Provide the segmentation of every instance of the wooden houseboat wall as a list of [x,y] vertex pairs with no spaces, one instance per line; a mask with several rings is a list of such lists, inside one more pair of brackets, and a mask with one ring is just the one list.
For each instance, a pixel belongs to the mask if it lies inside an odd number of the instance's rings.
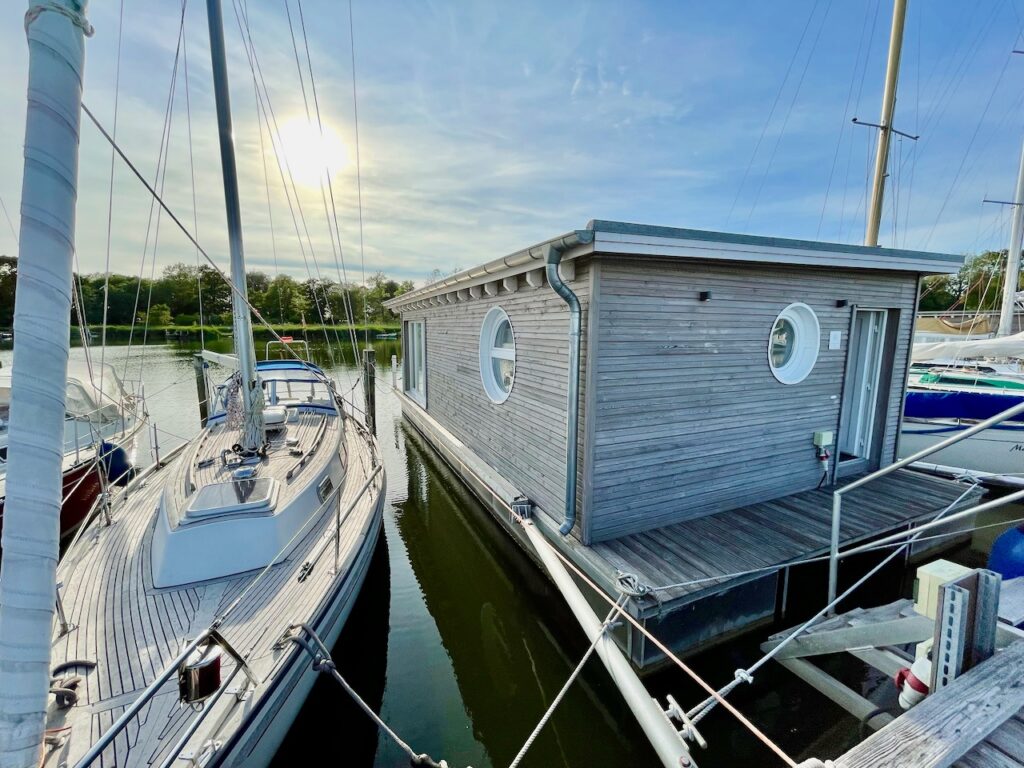
[[[644,583],[701,583],[631,600],[628,609],[679,651],[695,649],[765,621],[784,608],[789,563],[828,550],[831,483],[894,461],[920,280],[923,275],[955,272],[963,257],[597,221],[583,229],[443,279],[388,302],[403,320],[403,412],[500,521],[517,536],[496,498],[529,497],[549,538],[602,588],[614,594],[618,572],[636,572]],[[954,484],[899,471],[857,505],[848,500],[850,522],[840,531],[843,543],[863,541],[929,516],[948,503],[972,503]],[[557,534],[565,514],[569,310],[545,277],[545,257],[554,242],[562,249],[559,274],[580,300],[582,319],[574,527],[568,537]],[[481,330],[498,308],[507,316],[514,340],[514,377],[508,394],[487,392],[488,349]],[[787,364],[770,365],[773,332],[782,316],[801,327],[802,339],[789,352],[811,360],[793,383],[785,383]],[[638,666],[656,663],[659,655],[637,635],[623,641]],[[693,621],[699,602],[713,596],[721,609],[714,620]],[[735,580],[728,574],[768,563],[764,575]],[[822,462],[814,438],[831,434],[828,462]],[[838,462],[840,437],[855,456]],[[817,341],[817,354],[808,353],[808,339]],[[866,357],[871,366],[849,366]]]

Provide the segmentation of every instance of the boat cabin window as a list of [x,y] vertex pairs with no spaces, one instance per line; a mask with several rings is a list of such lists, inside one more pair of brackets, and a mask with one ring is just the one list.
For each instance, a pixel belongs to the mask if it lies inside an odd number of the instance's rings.
[[404,391],[411,397],[422,405],[426,405],[425,346],[425,325],[423,321],[406,321],[403,345]]
[[773,324],[768,341],[768,362],[774,377],[783,384],[795,384],[804,380],[814,367],[820,349],[820,327],[816,315],[808,305],[801,303],[793,303],[788,306],[778,315]]
[[489,398],[496,403],[503,403],[509,396],[514,382],[516,353],[514,335],[510,320],[504,310],[499,307],[494,307],[488,311],[481,328],[480,341],[480,369],[483,386]]
[[186,521],[193,521],[228,515],[247,513],[271,513],[276,505],[278,493],[278,482],[272,478],[255,478],[205,485],[197,491],[186,508]]

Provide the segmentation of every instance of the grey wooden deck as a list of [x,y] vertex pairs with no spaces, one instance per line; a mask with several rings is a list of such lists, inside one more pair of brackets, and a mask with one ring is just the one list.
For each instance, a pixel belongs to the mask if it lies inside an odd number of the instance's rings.
[[[832,494],[829,488],[800,493],[715,514],[596,544],[589,548],[591,561],[605,573],[605,584],[612,589],[616,570],[636,574],[646,585],[659,586],[689,582],[699,583],[660,592],[662,603],[683,599],[685,603],[702,593],[715,592],[733,580],[730,574],[794,562],[828,552],[830,539]],[[847,546],[898,530],[918,520],[929,519],[958,498],[968,487],[909,471],[897,471],[845,496],[840,541]],[[982,491],[976,489],[963,499],[956,508],[974,504]]]

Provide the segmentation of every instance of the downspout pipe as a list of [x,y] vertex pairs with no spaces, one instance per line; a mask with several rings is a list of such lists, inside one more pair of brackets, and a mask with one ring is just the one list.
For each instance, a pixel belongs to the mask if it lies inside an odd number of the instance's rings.
[[568,305],[570,315],[567,402],[566,458],[564,519],[559,529],[560,535],[567,536],[572,530],[576,521],[577,470],[579,405],[580,371],[581,321],[582,310],[578,297],[560,277],[559,268],[564,250],[568,244],[564,240],[545,245],[546,274],[549,285]]

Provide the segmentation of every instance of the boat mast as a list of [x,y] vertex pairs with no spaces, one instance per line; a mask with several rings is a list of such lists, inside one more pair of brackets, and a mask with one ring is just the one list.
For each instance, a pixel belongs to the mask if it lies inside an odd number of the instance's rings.
[[245,416],[243,437],[241,444],[245,453],[255,453],[264,443],[262,407],[262,391],[256,377],[255,354],[248,299],[236,165],[234,150],[221,4],[219,0],[207,0],[208,19],[212,66],[229,240],[231,275],[233,285],[232,298],[234,343],[242,382],[241,389]]
[[997,337],[1014,334],[1014,314],[1019,273],[1021,264],[1022,238],[1024,238],[1024,147],[1022,152],[1015,195],[1013,202],[1011,231],[1006,268],[1004,275],[1004,286]]
[[895,105],[906,9],[906,0],[894,0],[894,7],[881,116],[871,199],[868,214],[864,244],[868,246],[877,246],[884,195],[884,189]]
[[29,51],[29,69],[17,286],[14,319],[15,341],[10,411],[8,463],[0,571],[0,764],[8,768],[36,768],[40,764],[50,683],[50,650],[56,592],[67,365],[69,346],[79,136],[85,35],[92,33],[85,16],[87,0],[54,0],[43,5],[31,0],[25,22]]

